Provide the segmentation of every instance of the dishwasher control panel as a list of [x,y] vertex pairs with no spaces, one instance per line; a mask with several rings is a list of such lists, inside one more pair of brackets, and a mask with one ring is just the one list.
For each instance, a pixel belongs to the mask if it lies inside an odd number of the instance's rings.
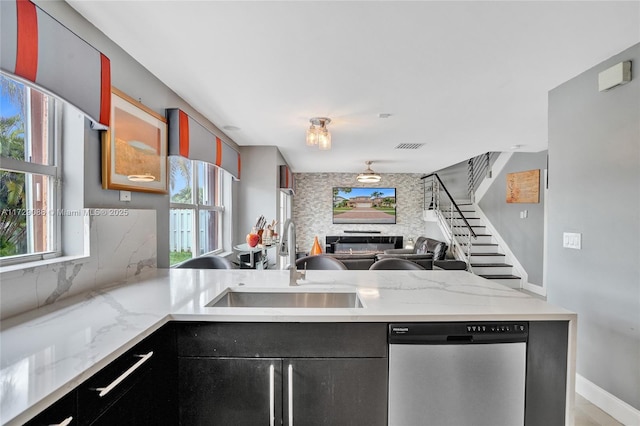
[[519,332],[523,332],[527,330],[527,323],[474,323],[472,324],[467,324],[466,329],[468,333],[504,333]]
[[528,322],[517,321],[513,322],[447,322],[419,323],[395,323],[389,324],[389,344],[456,344],[513,342],[526,342],[528,337]]

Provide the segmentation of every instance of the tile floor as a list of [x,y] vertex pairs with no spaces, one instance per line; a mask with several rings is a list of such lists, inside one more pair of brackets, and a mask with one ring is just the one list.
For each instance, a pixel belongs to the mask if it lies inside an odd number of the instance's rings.
[[617,422],[615,419],[591,403],[587,399],[576,393],[575,408],[575,426],[623,426],[622,423]]

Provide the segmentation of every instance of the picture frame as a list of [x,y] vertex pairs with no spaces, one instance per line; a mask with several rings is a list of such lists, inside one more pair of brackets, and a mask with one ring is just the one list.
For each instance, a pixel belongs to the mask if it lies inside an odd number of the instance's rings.
[[111,87],[111,115],[109,129],[102,134],[102,185],[103,189],[123,190],[164,194],[168,193],[168,156],[167,121],[165,117],[157,113],[114,87]]
[[397,203],[396,194],[396,188],[382,187],[333,187],[333,194],[332,208],[333,214],[333,224],[396,224]]
[[506,177],[506,203],[539,203],[540,197],[540,169],[539,169],[520,172],[508,173]]

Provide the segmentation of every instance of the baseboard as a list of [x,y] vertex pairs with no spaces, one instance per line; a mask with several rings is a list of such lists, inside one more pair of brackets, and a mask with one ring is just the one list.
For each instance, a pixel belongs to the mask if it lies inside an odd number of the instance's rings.
[[543,287],[538,285],[532,284],[526,281],[523,285],[523,289],[541,296],[546,297],[547,296],[546,292],[546,288]]
[[576,392],[621,423],[629,426],[640,425],[640,411],[601,388],[579,374],[576,374]]

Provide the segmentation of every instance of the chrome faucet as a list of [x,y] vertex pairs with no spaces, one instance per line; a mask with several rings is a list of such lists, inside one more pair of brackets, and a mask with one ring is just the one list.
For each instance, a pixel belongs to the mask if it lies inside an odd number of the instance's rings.
[[299,286],[298,279],[305,279],[306,273],[306,268],[304,272],[297,270],[296,263],[296,242],[295,225],[291,219],[287,219],[283,226],[283,232],[280,250],[280,256],[289,256],[289,264],[284,268],[289,270],[289,286]]

